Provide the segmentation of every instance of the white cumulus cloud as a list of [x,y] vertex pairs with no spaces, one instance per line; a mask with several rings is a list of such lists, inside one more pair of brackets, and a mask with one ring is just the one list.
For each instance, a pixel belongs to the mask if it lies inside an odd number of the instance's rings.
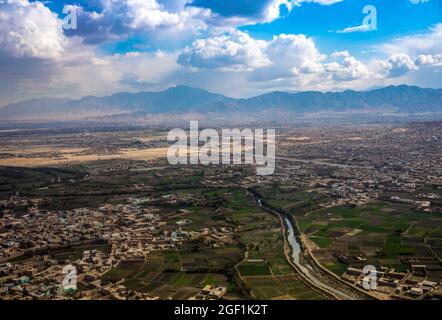
[[42,3],[36,2],[31,3],[26,0],[6,0],[0,7],[0,52],[9,56],[16,57],[41,58],[52,58],[59,57],[65,50],[67,43],[63,33],[61,20],[45,6]]
[[342,51],[340,52],[336,52],[331,55],[331,58],[335,60],[333,62],[325,64],[325,68],[326,72],[331,72],[333,80],[342,81],[349,81],[359,79],[366,78],[372,75],[372,73],[367,66],[363,63],[359,61],[354,57],[350,55],[349,51]]
[[263,50],[267,45],[265,41],[256,40],[252,38],[246,33],[234,29],[228,34],[206,39],[199,39],[193,42],[191,46],[184,49],[178,60],[182,65],[206,69],[243,70],[265,66],[271,64]]
[[409,71],[416,70],[417,68],[414,62],[408,55],[404,54],[397,54],[390,57],[387,62],[389,75],[391,77],[399,77],[404,75],[408,73]]

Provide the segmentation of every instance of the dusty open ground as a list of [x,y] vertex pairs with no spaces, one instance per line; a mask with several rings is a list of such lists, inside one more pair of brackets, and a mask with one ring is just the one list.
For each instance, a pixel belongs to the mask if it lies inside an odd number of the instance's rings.
[[[60,156],[54,157],[20,157],[21,152],[17,152],[14,157],[0,159],[0,166],[12,166],[31,167],[54,166],[64,165],[102,160],[122,159],[137,160],[152,160],[166,157],[167,153],[167,148],[162,148],[134,149],[129,149],[121,150],[117,153],[106,154],[102,155],[94,154],[89,154],[83,155],[74,153],[73,149],[60,149],[56,148],[52,152],[56,152],[60,154]],[[52,151],[40,151],[43,152],[50,152]]]

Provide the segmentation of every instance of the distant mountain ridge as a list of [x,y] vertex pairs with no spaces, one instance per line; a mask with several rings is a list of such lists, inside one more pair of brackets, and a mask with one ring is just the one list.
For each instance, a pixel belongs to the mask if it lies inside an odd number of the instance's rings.
[[295,93],[273,92],[246,99],[238,99],[230,98],[220,94],[215,94],[202,89],[185,86],[173,87],[161,92],[117,93],[109,96],[101,97],[89,96],[76,100],[49,98],[34,99],[8,105],[0,109],[0,120],[32,120],[79,119],[115,115],[123,115],[141,116],[146,114],[217,113],[242,113],[274,111],[304,114],[322,112],[379,111],[412,114],[442,112],[442,89],[426,89],[413,86],[401,85],[366,91],[321,92],[311,91]]

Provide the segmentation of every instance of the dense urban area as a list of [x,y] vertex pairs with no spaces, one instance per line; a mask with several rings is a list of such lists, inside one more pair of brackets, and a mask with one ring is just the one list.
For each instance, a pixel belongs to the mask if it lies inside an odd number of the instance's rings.
[[[276,130],[276,168],[273,175],[259,176],[252,165],[169,165],[165,155],[168,147],[167,130],[136,126],[110,125],[9,129],[2,130],[0,136],[0,299],[180,299],[203,300],[212,299],[351,300],[368,299],[391,300],[440,299],[442,274],[442,122],[417,122],[413,123],[326,126],[305,125],[293,126],[267,125]],[[376,269],[369,274],[365,271],[368,265]],[[366,286],[375,276],[377,285]]]

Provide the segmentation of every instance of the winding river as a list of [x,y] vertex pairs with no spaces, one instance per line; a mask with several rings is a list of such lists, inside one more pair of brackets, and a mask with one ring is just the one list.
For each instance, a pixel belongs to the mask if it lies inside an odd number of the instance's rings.
[[354,298],[341,291],[338,290],[324,283],[313,274],[310,271],[307,267],[310,265],[303,266],[300,262],[299,257],[301,253],[301,247],[296,237],[293,226],[290,220],[284,217],[288,230],[288,234],[287,239],[292,249],[292,256],[294,264],[298,267],[301,272],[313,283],[318,287],[330,292],[331,292],[340,297],[347,300],[354,300]]
[[286,218],[284,218],[287,226],[288,228],[288,235],[287,239],[292,249],[292,254],[293,262],[297,265],[301,267],[300,263],[299,262],[299,257],[301,253],[301,247],[296,238],[294,231],[293,226],[290,220]]
[[330,286],[321,281],[316,275],[311,272],[308,268],[311,268],[311,266],[301,264],[300,260],[300,256],[302,252],[301,246],[297,239],[293,225],[291,221],[286,217],[280,213],[274,210],[262,205],[262,200],[255,195],[256,202],[259,206],[267,211],[279,214],[284,220],[288,230],[287,240],[292,250],[292,261],[296,266],[301,273],[312,283],[319,288],[334,294],[342,299],[349,300],[355,300],[355,298],[341,291],[336,288]]

